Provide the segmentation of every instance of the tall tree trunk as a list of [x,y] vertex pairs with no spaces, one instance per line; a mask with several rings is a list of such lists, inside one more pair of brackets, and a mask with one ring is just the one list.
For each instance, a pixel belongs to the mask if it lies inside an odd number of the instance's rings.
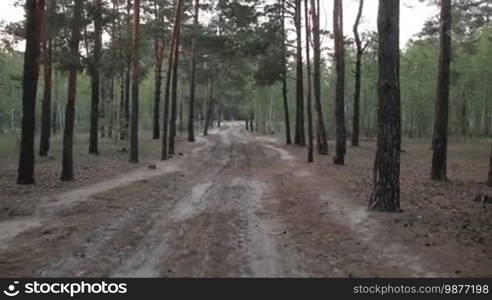
[[354,100],[353,123],[352,136],[351,143],[352,141],[352,146],[357,147],[359,146],[360,124],[360,104],[361,82],[361,70],[363,50],[362,43],[359,34],[358,30],[361,18],[364,5],[364,0],[359,0],[359,8],[355,23],[353,29],[357,51],[356,49],[355,75],[355,85]]
[[199,23],[199,0],[195,0],[194,9],[193,34],[192,38],[191,59],[191,68],[190,91],[189,113],[188,120],[188,142],[195,142],[194,114],[195,98],[196,74],[196,62],[197,34]]
[[107,99],[108,101],[107,92],[108,88],[106,79],[104,75],[100,75],[100,98],[99,113],[98,115],[99,121],[98,123],[100,127],[99,129],[101,138],[105,138],[106,136],[106,116],[108,108],[107,105]]
[[[125,109],[125,101],[126,97],[125,93],[126,91],[125,80],[126,68],[126,64],[123,64],[123,67],[121,67],[119,76],[119,102],[118,115],[118,124],[119,140],[125,140],[127,136],[126,128]],[[118,37],[121,41],[123,38],[123,32],[120,19],[118,19]],[[113,4],[114,14],[118,14],[119,10],[119,2],[114,0]],[[118,47],[118,57],[122,57],[124,55],[124,51],[122,47]]]
[[169,155],[169,118],[170,100],[170,96],[171,82],[174,62],[174,53],[176,50],[176,42],[178,30],[178,25],[180,17],[180,7],[182,4],[182,0],[175,0],[175,15],[172,35],[170,53],[169,53],[167,70],[164,100],[163,118],[162,143],[161,160],[167,160]]
[[140,43],[140,0],[134,0],[134,20],[132,62],[133,73],[132,84],[132,92],[131,115],[130,149],[130,155],[129,159],[130,163],[138,163],[139,161],[138,143],[139,103],[139,92],[140,70],[140,57],[139,53]]
[[400,212],[400,183],[401,127],[400,72],[399,36],[400,0],[380,0],[378,16],[379,50],[379,75],[378,92],[379,96],[377,149],[374,168],[374,185],[369,204],[371,210],[391,212]]
[[100,85],[100,69],[102,45],[102,0],[94,0],[95,7],[94,22],[95,36],[93,57],[91,63],[91,106],[90,127],[89,150],[89,154],[99,155],[98,142],[99,123]]
[[345,85],[345,65],[343,25],[343,9],[342,0],[334,0],[334,23],[335,49],[336,71],[336,84],[335,107],[336,133],[336,151],[334,159],[334,163],[340,165],[344,165],[345,161],[346,145],[346,135],[344,91]]
[[290,123],[290,119],[288,101],[288,96],[287,73],[287,48],[286,42],[287,38],[286,27],[285,28],[286,18],[285,13],[286,9],[285,4],[285,0],[281,0],[282,18],[282,78],[282,90],[284,111],[284,115],[286,139],[286,144],[291,146],[292,142]]
[[[491,108],[491,101],[487,101],[485,105],[484,114],[484,135],[487,136],[491,136],[491,125],[492,119],[490,116],[492,115]],[[484,84],[484,99],[490,99],[488,95],[488,92],[486,84]],[[487,77],[488,74],[484,74],[486,82],[490,82]]]
[[52,78],[52,69],[53,47],[53,42],[51,36],[48,15],[51,15],[54,4],[52,0],[47,3],[47,12],[44,16],[43,27],[43,47],[44,63],[43,67],[44,75],[44,89],[41,120],[41,130],[39,154],[41,156],[47,156],[50,147],[51,127],[51,110]]
[[124,103],[124,127],[125,137],[129,136],[130,134],[130,109],[131,87],[131,68],[130,64],[128,64],[125,73],[124,86],[125,84]]
[[48,155],[49,147],[50,149],[51,125],[51,93],[52,71],[52,45],[51,41],[48,42],[49,46],[45,49],[47,52],[45,57],[44,74],[44,91],[42,107],[41,124],[41,129],[40,144],[39,155],[44,157]]
[[54,73],[55,81],[54,91],[54,95],[51,119],[51,135],[55,136],[58,132],[59,125],[58,118],[58,95],[57,90],[58,88],[56,83],[57,77],[57,73],[56,70]]
[[492,188],[492,143],[491,146],[491,150],[489,162],[489,166],[488,179],[488,186],[491,186]]
[[41,51],[41,25],[44,13],[45,0],[26,0],[26,10],[27,14],[26,21],[26,43],[24,57],[23,80],[22,86],[23,90],[22,102],[23,106],[21,142],[17,184],[34,184],[34,163],[35,159],[34,150],[35,126],[35,111],[39,73],[39,62]]
[[314,161],[314,155],[313,157],[314,149],[313,133],[312,100],[312,86],[311,73],[310,50],[310,34],[311,34],[309,14],[309,0],[305,0],[305,24],[306,38],[305,42],[306,44],[306,66],[307,76],[306,74],[307,82],[307,105],[308,127],[308,162],[310,163]]
[[217,111],[217,115],[218,119],[217,122],[217,126],[220,128],[222,124],[222,114],[220,108],[218,108]]
[[58,117],[59,111],[58,112],[60,103],[58,102],[59,98],[59,89],[58,91],[59,83],[58,84],[59,77],[59,73],[55,68],[54,72],[54,76],[53,87],[54,97],[53,101],[51,125],[52,134],[53,136],[57,135],[59,127],[60,129],[61,127],[61,122],[57,121],[59,120],[59,115]]
[[451,12],[452,8],[451,4],[451,0],[441,0],[441,8],[440,47],[436,98],[435,105],[435,116],[433,142],[433,152],[431,174],[432,180],[440,181],[444,181],[448,178],[446,172],[447,166],[447,151],[448,129],[449,99],[450,76],[451,54],[451,35],[448,33],[451,27],[452,17]]
[[120,140],[125,140],[127,136],[126,127],[125,105],[126,93],[125,95],[126,90],[125,85],[125,72],[123,69],[120,75],[120,96],[119,117],[119,126]]
[[255,114],[252,110],[250,120],[250,130],[253,134],[254,132],[256,127],[255,126]]
[[[183,122],[184,106],[184,102],[183,97],[181,97],[179,103],[179,131],[181,136],[183,133]],[[181,95],[183,95],[182,93]],[[182,92],[183,94],[183,91]]]
[[[115,95],[115,82],[117,75],[116,69],[110,73],[110,80],[109,111],[110,109],[108,124],[108,137],[112,139],[114,135],[117,139],[117,134],[115,131],[115,122],[118,116],[118,112]],[[110,46],[111,44],[110,53],[111,57],[110,59],[114,64],[114,62],[118,56],[118,51],[115,42],[117,38],[117,18],[113,18],[111,25],[111,37]],[[117,1],[112,1],[112,12],[116,14],[118,13],[118,5]]]
[[169,110],[170,90],[172,70],[172,66],[174,47],[174,37],[173,37],[170,50],[166,78],[166,84],[165,89],[163,114],[162,133],[162,143],[161,160],[168,160],[168,139],[169,129],[168,131],[169,125]]
[[468,134],[468,120],[467,115],[468,117],[467,102],[467,96],[465,91],[463,89],[462,94],[461,113],[461,133],[463,137],[466,137]]
[[110,83],[109,108],[108,106],[109,110],[108,118],[109,116],[108,123],[108,138],[112,138],[113,137],[114,123],[115,112],[114,111],[114,102],[115,98],[114,83],[114,75],[111,75]]
[[211,125],[212,114],[213,112],[213,80],[214,80],[211,75],[208,80],[208,87],[207,92],[208,90],[207,97],[207,104],[205,120],[204,129],[204,136],[208,136],[208,130]]
[[154,83],[154,109],[153,114],[154,112],[153,121],[153,139],[156,140],[160,139],[160,100],[161,96],[162,76],[163,54],[164,50],[164,46],[160,36],[156,36],[154,40],[154,51],[155,61],[154,78],[155,76]]
[[175,152],[175,142],[177,123],[177,115],[178,111],[177,106],[178,80],[178,71],[179,61],[181,32],[182,14],[184,4],[184,0],[178,0],[178,10],[177,21],[175,25],[177,26],[175,43],[174,44],[175,49],[174,52],[172,78],[171,104],[170,126],[169,143],[169,154],[174,156]]
[[[131,81],[132,49],[132,43],[128,43],[126,57],[126,64],[124,88],[125,88],[124,99],[124,127],[125,137],[130,136],[130,108],[131,86]],[[129,35],[132,31],[131,12],[131,0],[127,0],[127,8],[126,6],[128,21],[128,31]]]
[[327,134],[322,110],[321,93],[321,50],[320,27],[320,0],[311,0],[311,11],[313,23],[312,25],[313,39],[313,50],[314,76],[313,80],[314,90],[315,108],[317,115],[317,127],[318,153],[322,155],[328,155],[328,149]]
[[69,68],[68,89],[65,116],[65,121],[63,141],[62,173],[61,178],[62,181],[71,181],[74,179],[73,164],[73,140],[75,116],[75,104],[77,92],[77,75],[80,57],[79,54],[79,45],[81,37],[81,30],[83,3],[82,1],[74,1],[73,16],[71,27],[71,35],[69,44],[71,60]]
[[296,121],[295,140],[295,144],[301,146],[305,146],[306,144],[304,117],[304,99],[303,76],[303,69],[302,46],[302,22],[301,11],[302,9],[301,0],[295,0],[295,23],[297,39],[297,61],[296,84]]

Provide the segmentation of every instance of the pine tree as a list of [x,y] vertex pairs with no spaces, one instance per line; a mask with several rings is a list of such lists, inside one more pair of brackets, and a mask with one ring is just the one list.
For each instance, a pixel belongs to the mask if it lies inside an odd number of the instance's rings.
[[179,56],[180,52],[181,30],[182,19],[184,3],[184,0],[178,0],[177,14],[176,25],[176,34],[174,42],[173,60],[172,69],[172,80],[171,103],[171,109],[169,133],[169,154],[174,156],[175,152],[175,139],[177,132],[177,123],[176,125],[177,117],[177,104],[178,82],[178,76]]
[[322,111],[321,88],[321,49],[320,26],[320,0],[311,0],[312,29],[313,41],[313,62],[314,66],[313,81],[315,108],[317,115],[317,127],[318,153],[322,155],[328,155],[328,149],[327,134],[324,120],[324,116]]
[[400,74],[399,30],[400,14],[400,0],[394,0],[390,1],[384,0],[379,1],[378,23],[379,45],[378,57],[379,73],[378,93],[379,97],[377,149],[374,168],[374,185],[369,204],[371,210],[390,212],[396,212],[401,211],[400,206],[400,166],[401,144],[401,133]]
[[69,43],[70,55],[68,86],[66,109],[65,110],[65,123],[63,141],[62,173],[61,178],[62,181],[71,181],[74,179],[73,164],[73,140],[75,117],[75,103],[77,95],[77,75],[80,62],[79,46],[81,38],[83,5],[85,1],[74,0],[73,10],[73,14],[70,26],[71,28],[71,34]]
[[43,0],[26,0],[26,41],[24,57],[24,65],[22,87],[23,91],[22,102],[22,131],[17,183],[20,184],[34,184],[34,165],[35,161],[34,152],[35,122],[35,111],[39,73],[39,62],[41,51],[41,27],[45,4]]
[[294,20],[296,31],[296,41],[297,45],[296,49],[297,53],[296,74],[296,109],[295,140],[295,144],[301,146],[305,146],[306,144],[304,112],[304,91],[303,72],[302,37],[302,22],[301,11],[302,9],[301,0],[295,0],[295,15]]
[[199,0],[195,0],[194,8],[193,25],[193,32],[191,54],[191,68],[190,91],[189,113],[188,120],[188,142],[195,142],[195,129],[194,118],[195,100],[196,78],[197,43],[197,37],[199,22],[200,2]]
[[452,18],[451,11],[451,0],[441,0],[440,48],[438,69],[437,90],[435,105],[435,112],[434,133],[432,145],[433,147],[433,152],[431,174],[431,179],[439,181],[443,181],[447,179],[446,171],[447,167],[447,151],[448,129],[449,101],[450,74],[451,56],[451,34],[449,34],[451,27]]
[[285,23],[286,23],[286,13],[285,15],[286,7],[285,0],[281,0],[281,6],[282,14],[281,12],[282,24],[282,75],[282,90],[284,113],[285,130],[286,138],[286,145],[292,145],[291,131],[290,118],[288,100],[288,95],[287,72],[287,44],[286,46],[287,35]]
[[492,144],[491,146],[491,150],[489,162],[489,166],[488,179],[488,186],[491,186],[492,188]]
[[334,163],[340,165],[344,165],[345,161],[346,145],[346,135],[345,112],[345,101],[344,97],[345,89],[345,53],[344,46],[343,23],[343,6],[341,0],[334,0],[334,26],[335,48],[336,79],[335,110],[336,140],[336,151],[334,159]]
[[132,67],[133,71],[132,75],[132,90],[131,113],[130,142],[130,156],[129,161],[132,163],[138,163],[139,161],[138,141],[139,119],[139,95],[140,73],[140,55],[139,51],[140,43],[140,0],[134,0],[134,21],[132,55]]
[[95,11],[94,18],[94,28],[95,32],[94,37],[94,46],[92,60],[90,64],[91,82],[91,103],[90,126],[89,149],[89,154],[99,155],[98,143],[99,121],[100,99],[101,71],[102,40],[102,0],[94,0]]
[[359,146],[360,110],[361,79],[362,67],[362,56],[364,51],[358,28],[360,23],[361,18],[364,5],[364,0],[359,0],[359,8],[355,23],[353,29],[355,39],[356,49],[355,76],[354,108],[353,115],[353,122],[352,137],[351,141],[353,146],[355,147]]
[[310,50],[310,44],[311,40],[310,37],[311,33],[309,13],[309,0],[305,0],[305,22],[306,40],[305,39],[306,46],[306,68],[307,76],[306,74],[307,82],[307,105],[308,127],[308,157],[307,161],[310,163],[314,161],[313,151],[313,138],[312,105],[312,80],[311,73]]
[[47,10],[44,15],[43,26],[43,40],[42,42],[43,54],[44,89],[43,98],[41,120],[41,129],[40,142],[39,155],[44,157],[48,155],[50,147],[52,108],[51,110],[52,94],[53,46],[52,30],[49,18],[53,16],[56,5],[56,1],[52,0],[47,2]]

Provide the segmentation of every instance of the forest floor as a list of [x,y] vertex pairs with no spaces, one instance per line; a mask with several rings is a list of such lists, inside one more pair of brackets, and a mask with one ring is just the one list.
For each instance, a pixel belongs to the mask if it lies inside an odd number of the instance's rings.
[[[96,158],[81,154],[77,156],[77,182],[65,184],[59,183],[59,162],[52,158],[39,162],[37,169],[38,183],[31,187],[15,186],[15,159],[2,153],[0,179],[0,276],[142,277],[377,277],[492,276],[492,205],[476,203],[473,199],[478,192],[492,194],[492,189],[485,186],[488,148],[486,143],[454,144],[449,147],[449,183],[434,183],[428,179],[430,152],[428,143],[405,143],[402,161],[402,207],[405,213],[391,214],[368,212],[366,208],[371,186],[375,141],[363,141],[360,148],[349,148],[346,167],[334,166],[330,157],[316,157],[316,164],[307,164],[305,149],[285,146],[275,138],[250,135],[240,123],[226,123],[222,128],[213,130],[207,138],[201,137],[193,144],[179,140],[178,154],[168,162],[152,161],[159,156],[159,141],[141,142],[143,162],[138,165],[127,165],[125,153],[120,152],[118,146],[103,144],[103,155]],[[80,142],[76,151],[84,153],[86,145]]]

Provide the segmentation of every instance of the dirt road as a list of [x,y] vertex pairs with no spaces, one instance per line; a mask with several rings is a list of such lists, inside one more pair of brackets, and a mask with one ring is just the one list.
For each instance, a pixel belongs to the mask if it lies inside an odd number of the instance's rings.
[[390,228],[398,216],[367,213],[365,206],[353,202],[333,182],[317,173],[316,169],[306,164],[303,156],[285,149],[275,139],[256,137],[247,133],[239,123],[228,123],[193,145],[182,146],[184,150],[170,161],[156,163],[155,169],[145,167],[93,185],[40,199],[33,215],[2,222],[0,226],[0,275],[5,276],[55,276],[86,277],[101,276],[124,277],[232,277],[409,276],[453,276],[457,270],[473,270],[473,275],[486,275],[492,268],[490,253],[458,254],[461,249],[435,249],[418,247],[408,233]]

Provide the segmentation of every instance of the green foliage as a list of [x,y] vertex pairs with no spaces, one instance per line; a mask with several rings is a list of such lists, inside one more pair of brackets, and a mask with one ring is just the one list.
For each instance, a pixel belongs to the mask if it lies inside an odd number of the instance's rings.
[[21,109],[22,109],[20,100],[22,95],[21,91],[22,79],[22,68],[23,56],[15,52],[7,52],[3,50],[0,50],[0,127],[0,132],[7,129],[14,131],[20,127]]

